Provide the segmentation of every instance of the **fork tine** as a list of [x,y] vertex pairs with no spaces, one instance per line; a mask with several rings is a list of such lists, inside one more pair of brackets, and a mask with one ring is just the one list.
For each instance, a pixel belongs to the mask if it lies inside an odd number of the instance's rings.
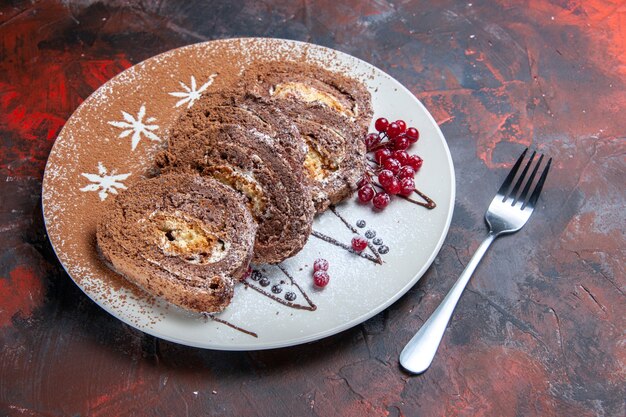
[[529,192],[535,177],[545,155],[541,154],[539,159],[532,172],[530,177],[527,182],[523,190],[518,199],[518,200],[523,202],[525,204],[527,203],[526,196],[527,198],[528,192]]
[[502,184],[499,190],[498,189],[498,194],[504,195],[503,202],[506,198],[506,193],[516,174],[529,148],[526,148],[522,153],[514,165]]
[[524,168],[512,190],[509,195],[513,198],[512,206],[516,204],[518,200],[517,196],[516,198],[518,192],[521,187],[522,183],[525,178],[528,171],[533,161],[537,151],[533,151],[530,158]]
[[543,171],[539,180],[528,202],[522,206],[522,211],[528,204],[533,210],[541,192],[549,171],[552,162],[552,158],[550,158],[546,166]]

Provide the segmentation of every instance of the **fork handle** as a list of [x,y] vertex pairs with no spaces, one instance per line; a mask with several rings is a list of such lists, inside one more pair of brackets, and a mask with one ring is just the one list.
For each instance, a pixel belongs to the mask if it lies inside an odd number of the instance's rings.
[[480,245],[460,276],[441,303],[419,330],[408,343],[400,354],[400,363],[407,371],[418,374],[424,372],[431,364],[453,312],[470,278],[489,247],[497,235],[489,231],[488,236]]

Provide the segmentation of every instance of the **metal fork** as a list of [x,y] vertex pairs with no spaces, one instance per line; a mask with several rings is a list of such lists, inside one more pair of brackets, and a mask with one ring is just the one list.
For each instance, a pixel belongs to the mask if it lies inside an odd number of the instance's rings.
[[400,364],[408,371],[414,373],[422,373],[429,367],[434,357],[453,312],[470,278],[492,242],[500,235],[517,232],[525,225],[534,210],[553,159],[549,159],[529,198],[529,193],[544,156],[541,155],[525,185],[522,190],[522,185],[536,155],[534,151],[512,188],[512,184],[528,150],[528,147],[520,156],[505,179],[485,214],[485,220],[489,228],[489,232],[486,238],[481,244],[461,275],[438,307],[404,348],[400,356]]

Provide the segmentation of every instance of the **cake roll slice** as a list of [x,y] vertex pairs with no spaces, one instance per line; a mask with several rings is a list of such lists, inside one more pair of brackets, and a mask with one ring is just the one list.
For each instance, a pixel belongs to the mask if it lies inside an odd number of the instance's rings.
[[281,100],[276,104],[297,124],[302,140],[307,145],[307,152],[304,162],[305,173],[311,182],[313,200],[317,212],[321,213],[327,209],[329,205],[338,203],[349,197],[357,189],[356,185],[362,176],[366,168],[365,154],[366,150],[363,140],[356,136],[351,127],[345,123],[340,116],[324,107],[307,105],[289,100]]
[[96,236],[99,251],[102,257],[111,268],[151,295],[163,298],[169,302],[186,309],[199,312],[217,312],[223,310],[232,299],[234,283],[244,275],[251,259],[257,227],[247,207],[245,199],[231,188],[210,177],[203,177],[195,173],[178,172],[138,181],[116,197],[98,223]]
[[252,128],[247,129],[234,125],[224,124],[210,127],[190,138],[186,136],[171,136],[168,142],[168,152],[175,163],[169,169],[179,169],[192,168],[204,175],[212,177],[236,190],[245,196],[250,210],[258,225],[254,248],[253,263],[278,263],[294,255],[301,250],[310,235],[314,213],[310,187],[282,156],[276,152],[276,144],[273,138]]
[[232,88],[204,95],[195,105],[180,117],[170,130],[170,136],[186,140],[210,127],[214,127],[225,124],[240,126],[254,134],[258,132],[271,138],[274,143],[275,151],[288,161],[297,174],[302,176],[302,181],[309,181],[302,168],[307,150],[305,144],[301,141],[298,129],[278,108],[271,106],[240,89]]
[[373,115],[370,93],[362,82],[339,73],[330,71],[315,65],[303,62],[270,61],[254,62],[242,77],[242,84],[247,92],[256,95],[281,100],[292,100],[314,106],[322,106],[328,108],[354,126],[356,134],[362,139],[366,134]]
[[305,63],[263,62],[254,64],[243,75],[244,89],[273,108],[277,108],[287,115],[297,127],[301,136],[301,140],[307,146],[304,164],[308,177],[313,183],[313,196],[316,210],[321,213],[331,204],[336,204],[352,194],[356,189],[356,184],[365,170],[365,148],[364,139],[372,117],[371,96],[363,84],[351,78]]

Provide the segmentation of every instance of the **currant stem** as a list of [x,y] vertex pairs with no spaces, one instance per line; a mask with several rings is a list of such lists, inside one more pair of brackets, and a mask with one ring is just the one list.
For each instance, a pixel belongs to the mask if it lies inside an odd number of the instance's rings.
[[387,144],[390,142],[388,141],[384,142],[382,142],[380,143],[368,150],[368,154],[369,153],[375,152],[380,149],[387,148]]

